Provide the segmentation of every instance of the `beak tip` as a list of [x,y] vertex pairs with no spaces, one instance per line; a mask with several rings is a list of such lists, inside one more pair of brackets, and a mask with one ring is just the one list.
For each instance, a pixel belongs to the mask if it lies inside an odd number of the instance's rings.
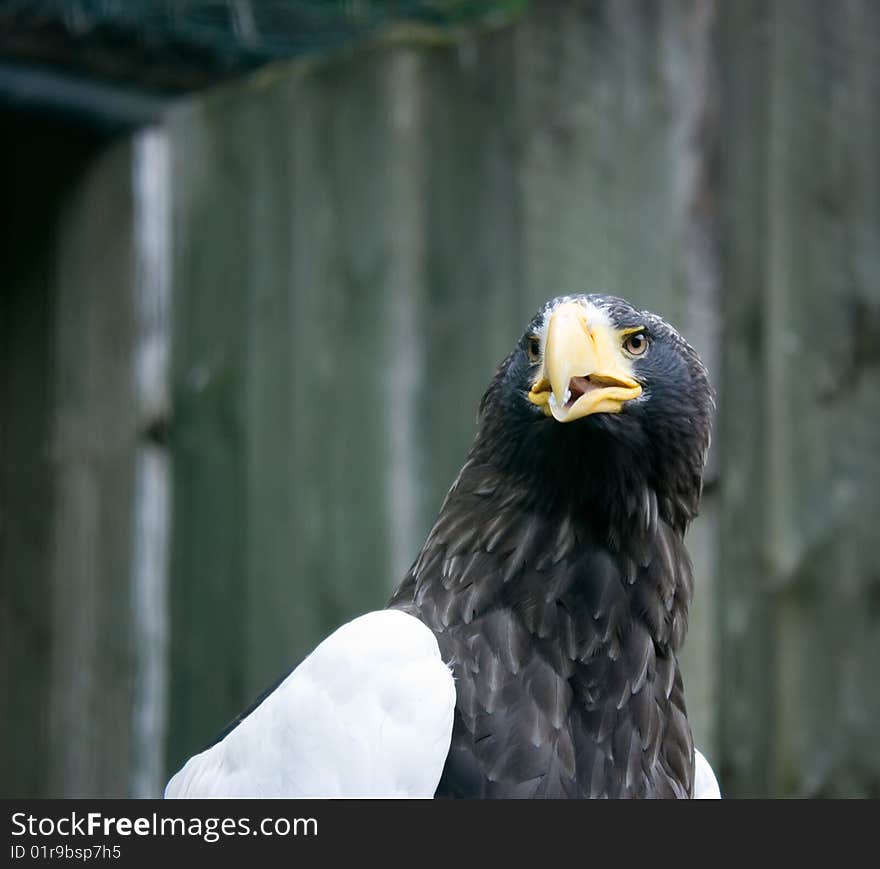
[[569,387],[558,384],[551,391],[548,400],[548,405],[552,411],[563,411],[571,396],[571,391]]

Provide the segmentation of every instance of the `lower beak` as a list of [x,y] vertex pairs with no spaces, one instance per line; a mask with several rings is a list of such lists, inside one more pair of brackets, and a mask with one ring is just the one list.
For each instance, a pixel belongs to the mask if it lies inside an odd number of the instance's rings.
[[594,413],[620,413],[624,403],[640,396],[643,388],[632,376],[629,362],[622,353],[620,336],[612,327],[603,323],[588,323],[586,308],[575,302],[565,302],[551,314],[547,329],[542,368],[529,394],[529,401],[543,407],[545,413],[560,422],[569,422]]

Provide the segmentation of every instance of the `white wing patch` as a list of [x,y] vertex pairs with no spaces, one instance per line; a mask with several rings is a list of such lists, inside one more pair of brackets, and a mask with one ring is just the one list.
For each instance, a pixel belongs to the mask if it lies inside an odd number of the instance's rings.
[[398,610],[385,610],[366,614],[344,625],[325,640],[268,697],[223,740],[190,760],[167,784],[165,798],[254,797],[318,798],[397,797],[433,798],[450,746],[456,692],[451,672],[442,661],[435,636],[420,620]]
[[699,751],[695,749],[695,762],[694,799],[721,799],[720,789],[714,773],[706,758]]

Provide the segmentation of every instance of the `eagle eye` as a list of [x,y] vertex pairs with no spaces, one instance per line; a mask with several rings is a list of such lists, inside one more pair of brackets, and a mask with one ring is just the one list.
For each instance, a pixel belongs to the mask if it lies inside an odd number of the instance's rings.
[[540,339],[536,336],[531,336],[527,345],[527,352],[530,363],[536,363],[540,361],[541,345]]
[[648,350],[648,339],[646,334],[640,331],[631,334],[626,337],[623,346],[626,352],[633,356],[642,356]]

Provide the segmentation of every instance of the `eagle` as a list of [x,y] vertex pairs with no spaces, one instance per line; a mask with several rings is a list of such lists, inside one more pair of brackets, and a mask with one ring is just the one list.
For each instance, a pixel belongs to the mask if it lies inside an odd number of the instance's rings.
[[480,401],[475,439],[417,558],[384,609],[361,616],[339,628],[205,751],[192,757],[167,784],[165,797],[686,798],[720,796],[713,770],[693,744],[678,656],[685,638],[695,580],[684,536],[698,510],[715,400],[706,370],[693,348],[665,320],[611,295],[569,295],[546,302],[499,367]]

